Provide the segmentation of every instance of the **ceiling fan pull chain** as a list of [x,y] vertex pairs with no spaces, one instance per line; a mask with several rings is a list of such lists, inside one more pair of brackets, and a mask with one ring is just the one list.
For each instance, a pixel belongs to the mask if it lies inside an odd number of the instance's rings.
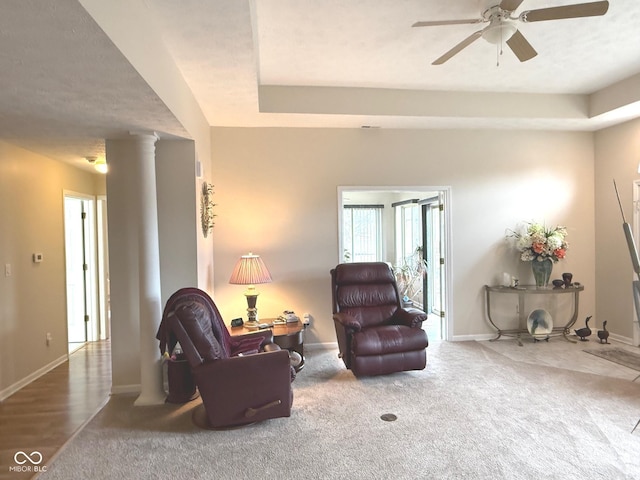
[[496,45],[496,49],[497,55],[496,53],[497,61],[496,66],[499,67],[500,61],[500,57],[503,53],[503,46],[502,48],[503,42],[503,30],[504,29],[500,28],[500,42]]

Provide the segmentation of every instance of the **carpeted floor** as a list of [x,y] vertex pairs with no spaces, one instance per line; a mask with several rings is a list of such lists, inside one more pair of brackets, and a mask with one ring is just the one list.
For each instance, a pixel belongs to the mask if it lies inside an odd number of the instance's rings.
[[[294,384],[295,396],[292,416],[230,431],[202,431],[193,426],[190,413],[200,400],[181,406],[132,407],[134,396],[116,396],[61,452],[40,478],[47,480],[76,478],[113,479],[145,478],[154,479],[252,479],[259,478],[324,479],[640,479],[640,434],[629,433],[640,416],[640,383],[621,378],[569,370],[560,365],[539,364],[514,359],[505,354],[523,356],[529,348],[534,358],[554,351],[552,359],[569,352],[580,362],[603,362],[621,370],[625,368],[580,351],[583,347],[565,342],[543,342],[519,347],[513,341],[440,343],[430,346],[427,370],[358,380],[345,370],[335,351],[312,351]],[[397,420],[390,423],[379,418],[386,413],[396,414]],[[607,365],[596,365],[606,371]]]

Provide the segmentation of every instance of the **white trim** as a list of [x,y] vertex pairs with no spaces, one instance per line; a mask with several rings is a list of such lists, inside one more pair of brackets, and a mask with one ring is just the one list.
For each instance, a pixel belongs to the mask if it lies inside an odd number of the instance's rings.
[[497,337],[497,333],[490,334],[480,334],[464,335],[460,335],[452,336],[450,341],[456,342],[473,341],[487,341],[495,339]]
[[[495,339],[498,333],[492,334],[486,334],[464,335],[460,335],[452,337],[452,341],[456,342],[469,341],[489,341]],[[634,346],[633,339],[628,337],[623,336],[610,333],[610,340],[633,346]],[[505,336],[503,341],[515,340],[515,337],[509,337]],[[557,337],[551,337],[554,338],[561,338],[559,336]],[[597,340],[596,338],[596,343],[600,343]],[[527,335],[524,332],[523,335]]]
[[10,386],[1,391],[0,392],[0,402],[4,400],[24,387],[49,372],[69,359],[68,353],[64,355],[44,366]]
[[[633,183],[633,187],[632,191],[633,195],[633,215],[632,213],[633,224],[632,228],[634,239],[640,239],[640,180],[635,180]],[[633,338],[631,340],[634,346],[640,345],[640,312],[636,312],[635,301],[633,307],[634,316],[632,323],[632,332]],[[632,282],[636,280],[634,271],[632,278]],[[633,297],[637,294],[633,290]]]
[[618,342],[632,346],[636,346],[637,344],[635,343],[633,338],[621,336],[610,332],[609,340],[610,338],[610,340]]
[[128,385],[124,385],[114,386],[112,385],[110,394],[113,395],[123,394],[127,394],[131,393],[140,394],[141,390],[141,384],[132,384]]
[[444,268],[445,289],[444,304],[444,308],[446,327],[446,335],[445,340],[450,341],[454,339],[453,331],[454,329],[453,286],[452,276],[453,268],[452,243],[452,189],[449,185],[448,187],[436,187],[442,193],[444,210],[444,231],[444,238],[445,248],[444,257],[445,261]]

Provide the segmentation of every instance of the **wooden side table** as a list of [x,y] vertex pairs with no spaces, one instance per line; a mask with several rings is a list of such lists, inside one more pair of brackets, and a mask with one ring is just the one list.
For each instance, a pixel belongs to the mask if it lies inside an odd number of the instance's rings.
[[[277,318],[265,318],[260,320],[260,323],[271,324],[270,330],[272,330],[274,342],[282,348],[299,353],[301,357],[301,363],[296,367],[296,371],[300,371],[304,366],[304,353],[303,348],[305,324],[300,321],[283,324],[272,324]],[[244,325],[240,327],[232,327],[228,326],[228,330],[232,336],[238,335],[242,335],[258,331],[256,328],[248,328]]]

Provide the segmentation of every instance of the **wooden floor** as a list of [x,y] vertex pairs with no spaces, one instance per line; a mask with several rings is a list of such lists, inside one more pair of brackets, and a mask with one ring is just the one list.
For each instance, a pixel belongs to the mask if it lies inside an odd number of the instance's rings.
[[[0,403],[0,479],[28,479],[35,475],[34,470],[44,468],[62,446],[98,411],[108,398],[111,387],[111,350],[109,341],[91,342],[71,355],[69,360],[20,390]],[[38,460],[38,452],[42,457],[42,461],[36,466],[26,459],[26,454],[34,460]],[[15,461],[25,462],[21,465]]]

